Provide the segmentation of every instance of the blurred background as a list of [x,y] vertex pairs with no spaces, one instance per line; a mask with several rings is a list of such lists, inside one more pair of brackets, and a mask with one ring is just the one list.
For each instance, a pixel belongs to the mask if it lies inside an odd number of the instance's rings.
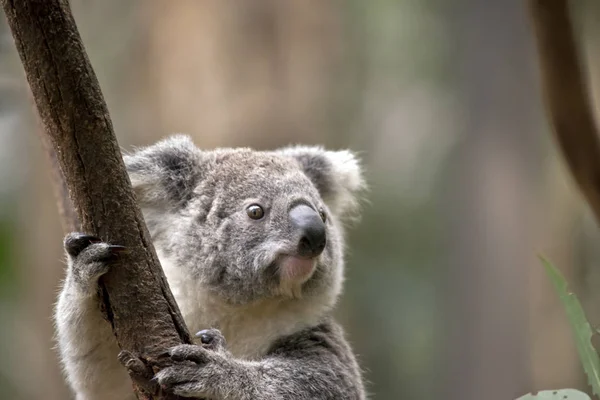
[[[346,292],[337,311],[361,360],[373,399],[509,400],[532,390],[574,387],[588,391],[563,311],[536,257],[546,255],[565,272],[592,320],[599,323],[600,299],[599,232],[556,150],[540,102],[535,53],[524,0],[440,0],[177,0],[72,0],[72,7],[90,58],[101,83],[121,146],[146,145],[172,132],[188,132],[201,147],[246,146],[265,149],[299,142],[360,151],[371,189],[361,222],[349,234]],[[69,399],[53,350],[51,312],[64,266],[61,248],[62,232],[53,195],[48,164],[38,137],[22,68],[4,18],[0,22],[0,399]],[[599,94],[600,4],[591,0],[572,2],[581,51],[589,68],[595,95]]]

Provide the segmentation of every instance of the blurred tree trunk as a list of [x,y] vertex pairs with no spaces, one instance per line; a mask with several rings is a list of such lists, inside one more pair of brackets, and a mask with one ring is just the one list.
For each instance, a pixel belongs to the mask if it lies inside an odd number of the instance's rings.
[[523,1],[491,2],[484,0],[469,0],[456,10],[457,53],[459,82],[465,94],[464,107],[466,119],[462,138],[458,146],[448,181],[453,183],[442,200],[442,215],[447,216],[446,249],[448,263],[442,284],[446,292],[444,298],[450,299],[445,309],[444,346],[445,353],[443,394],[446,398],[458,400],[503,400],[516,398],[530,389],[530,361],[528,337],[528,269],[536,263],[534,233],[537,189],[535,184],[539,178],[540,158],[536,125],[539,107],[533,96],[536,92],[528,55],[532,51]]
[[195,136],[198,144],[208,147],[220,145],[244,145],[266,147],[297,141],[323,141],[329,116],[328,98],[341,56],[341,37],[340,4],[332,0],[294,0],[282,2],[275,0],[257,0],[249,2],[214,0],[201,1],[185,0],[169,3],[156,0],[144,4],[142,19],[146,30],[142,47],[147,56],[135,68],[138,81],[134,101],[145,125],[137,127],[136,131],[144,133],[143,142],[174,132],[184,132]]
[[[23,381],[20,387],[24,398],[52,400],[62,400],[70,397],[54,350],[54,331],[51,320],[57,289],[55,285],[49,285],[48,282],[58,282],[64,273],[59,261],[63,258],[62,247],[62,233],[51,181],[52,177],[49,167],[49,163],[42,151],[39,138],[34,134],[29,134],[25,139],[31,161],[19,209],[20,229],[17,233],[17,243],[21,244],[17,250],[18,269],[23,290],[19,293],[20,317],[14,327],[18,341],[14,346],[19,349],[19,358],[15,364],[17,369],[16,374]],[[23,124],[23,132],[35,132],[38,127],[34,124]]]

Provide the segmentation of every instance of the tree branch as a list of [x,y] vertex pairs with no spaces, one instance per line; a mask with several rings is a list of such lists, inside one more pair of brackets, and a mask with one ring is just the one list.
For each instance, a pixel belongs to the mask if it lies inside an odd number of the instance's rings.
[[600,223],[600,141],[594,119],[588,91],[576,47],[569,11],[568,0],[529,0],[529,7],[538,49],[540,69],[545,101],[556,139],[567,162],[569,168],[596,217]]
[[[101,281],[107,314],[120,347],[129,355],[141,356],[148,367],[159,368],[165,360],[159,356],[166,348],[182,343],[191,343],[191,339],[177,305],[170,291],[131,188],[106,105],[66,0],[1,0],[46,134],[53,149],[83,231],[100,237],[105,241],[126,246],[129,250]],[[167,398],[163,393],[144,393],[145,398]],[[139,396],[143,385],[134,385]],[[140,372],[139,362],[136,368]]]
[[53,148],[49,137],[45,132],[45,130],[34,105],[34,110],[37,122],[37,133],[39,134],[50,171],[53,190],[56,201],[61,224],[64,234],[71,232],[77,232],[82,230],[79,220],[76,214],[69,196],[69,191],[63,178],[60,168],[56,153]]

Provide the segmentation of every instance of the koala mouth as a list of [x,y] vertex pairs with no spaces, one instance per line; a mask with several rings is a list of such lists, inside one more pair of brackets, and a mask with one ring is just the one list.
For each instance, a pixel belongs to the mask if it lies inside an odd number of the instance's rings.
[[316,264],[316,259],[289,255],[284,255],[279,261],[279,271],[281,282],[288,282],[303,283],[309,279],[315,270]]

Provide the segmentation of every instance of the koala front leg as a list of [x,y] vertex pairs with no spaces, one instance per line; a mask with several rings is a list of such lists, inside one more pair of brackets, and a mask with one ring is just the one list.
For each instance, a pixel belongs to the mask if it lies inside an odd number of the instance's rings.
[[65,237],[64,245],[68,259],[68,267],[64,285],[59,297],[55,312],[58,348],[61,360],[69,382],[78,400],[115,399],[135,399],[127,371],[120,365],[117,357],[119,350],[110,325],[103,317],[100,306],[98,279],[109,270],[110,264],[124,248],[101,242],[98,238],[73,232]]
[[183,397],[204,398],[214,400],[235,400],[272,399],[265,392],[259,391],[255,384],[258,379],[258,371],[252,368],[248,368],[244,363],[233,358],[225,349],[225,340],[219,330],[211,329],[199,332],[196,336],[201,338],[202,345],[179,345],[169,350],[170,357],[176,364],[158,372],[155,379],[165,389]]
[[155,378],[163,388],[183,397],[199,397],[214,400],[298,400],[302,399],[321,400],[365,400],[365,395],[359,371],[353,356],[343,338],[336,328],[328,325],[323,325],[285,338],[269,355],[260,360],[250,361],[237,359],[224,349],[224,339],[218,330],[211,330],[200,332],[203,345],[179,345],[168,351],[175,364],[158,372]]

